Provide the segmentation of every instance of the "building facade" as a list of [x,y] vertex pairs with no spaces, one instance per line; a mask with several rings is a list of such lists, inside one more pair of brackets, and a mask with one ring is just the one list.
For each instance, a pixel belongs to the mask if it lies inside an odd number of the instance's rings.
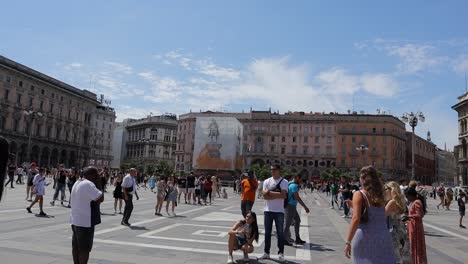
[[128,163],[137,162],[145,168],[149,165],[155,165],[161,161],[166,161],[170,166],[174,166],[176,146],[177,124],[177,117],[174,115],[163,115],[159,116],[150,116],[146,118],[135,120],[129,120],[125,127],[127,132],[126,151],[124,162]]
[[4,57],[0,56],[0,135],[4,136],[10,143],[10,152],[16,154],[16,162],[19,164],[35,162],[42,166],[51,167],[63,163],[68,167],[74,166],[79,167],[85,166],[91,159],[95,159],[92,154],[94,135],[94,130],[92,122],[97,108],[101,104],[96,98],[96,94],[86,90],[81,90]]
[[115,124],[115,120],[116,116],[114,109],[108,106],[98,105],[95,110],[91,123],[94,131],[93,140],[91,146],[91,158],[88,162],[89,165],[95,166],[99,168],[105,167],[109,167],[113,159],[112,152],[113,133]]
[[[405,161],[406,136],[404,123],[392,116],[386,115],[365,115],[351,114],[290,112],[283,114],[276,113],[269,111],[251,111],[247,113],[232,113],[212,112],[190,113],[179,116],[178,126],[176,160],[176,171],[190,172],[192,167],[195,126],[197,117],[236,117],[244,126],[243,144],[245,168],[255,164],[263,165],[277,163],[295,173],[299,173],[309,179],[319,179],[322,170],[333,168],[339,168],[346,171],[355,171],[363,164],[373,164],[389,179],[399,179],[407,176]],[[362,154],[355,149],[362,145],[369,149]]]
[[128,124],[129,119],[126,119],[121,122],[116,122],[113,133],[112,140],[112,155],[113,159],[110,166],[112,168],[120,168],[123,161],[125,157],[127,152],[126,149],[126,143],[128,139],[128,134],[126,128],[127,122]]
[[455,150],[457,163],[458,173],[460,181],[460,184],[467,185],[468,183],[468,148],[467,144],[468,140],[468,92],[458,97],[458,103],[451,107],[458,113],[458,145],[455,146]]
[[457,165],[454,152],[444,150],[437,148],[436,151],[436,181],[440,183],[451,184],[457,184]]
[[411,175],[412,167],[412,140],[415,140],[414,150],[415,156],[415,180],[420,181],[424,184],[430,185],[437,181],[436,176],[436,145],[430,141],[413,134],[407,131],[406,134],[406,158],[408,174]]

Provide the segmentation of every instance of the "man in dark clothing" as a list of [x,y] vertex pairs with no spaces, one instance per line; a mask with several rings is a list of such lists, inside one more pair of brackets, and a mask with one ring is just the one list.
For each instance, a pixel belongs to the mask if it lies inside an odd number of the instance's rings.
[[9,157],[9,146],[8,142],[4,138],[0,136],[0,200],[1,200],[4,188],[3,182],[4,182],[6,174],[7,165],[9,158],[11,161],[11,157]]
[[195,186],[195,176],[191,172],[189,176],[187,176],[187,183],[186,181],[187,189],[187,195],[188,201],[190,204],[191,199],[193,199],[193,204],[196,204]]
[[61,205],[64,205],[63,202],[65,198],[65,191],[66,183],[67,173],[65,169],[63,164],[61,164],[60,167],[60,169],[58,173],[57,185],[55,189],[55,194],[54,192],[53,201],[49,203],[53,206],[55,205],[55,200],[59,199],[58,198],[59,190],[61,193]]
[[341,179],[341,182],[339,192],[341,192],[343,200],[344,215],[341,217],[345,218],[348,217],[349,212],[349,208],[347,202],[348,201],[352,199],[352,193],[351,189],[352,187],[348,182],[345,176],[344,175]]
[[5,185],[6,188],[8,184],[11,183],[11,188],[14,188],[13,184],[14,180],[14,176],[16,171],[16,166],[13,160],[11,159],[9,159],[7,168],[8,178],[9,178]]

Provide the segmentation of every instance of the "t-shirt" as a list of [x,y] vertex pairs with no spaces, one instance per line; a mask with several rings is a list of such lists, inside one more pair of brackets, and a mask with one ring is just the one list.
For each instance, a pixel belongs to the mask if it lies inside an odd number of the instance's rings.
[[463,199],[464,198],[459,197],[457,201],[458,201],[459,211],[464,212],[465,210],[465,203]]
[[[93,202],[102,196],[102,192],[98,189],[96,187],[94,183],[86,179],[84,179],[76,182],[73,186],[71,194],[71,211],[70,220],[71,224],[75,226],[86,227],[92,227],[100,222],[100,218],[97,220],[99,216],[99,207],[96,213],[96,207],[97,203]],[[94,207],[94,210],[91,208]]]
[[342,192],[342,196],[344,200],[351,199],[352,199],[352,195],[351,188],[352,188],[350,184],[346,183],[341,185],[341,189],[346,189],[349,191]]
[[294,194],[298,192],[299,190],[299,188],[297,184],[293,182],[290,182],[288,188],[288,204],[290,205],[297,206],[298,202]]
[[332,195],[337,195],[338,193],[338,188],[336,184],[332,184],[331,187],[331,191]]
[[63,184],[67,183],[66,182],[66,172],[63,170],[62,169],[59,173],[58,181],[56,182]]
[[187,187],[190,188],[194,188],[195,186],[195,176],[190,175],[190,176],[187,177]]
[[[280,184],[279,186],[281,190],[288,190],[288,181],[284,179],[280,178],[276,180],[272,177],[271,177],[264,181],[263,186],[263,190],[266,191],[270,190],[274,190],[277,185]],[[284,213],[284,199],[278,198],[279,199],[266,200],[265,202],[265,206],[264,211],[267,212],[275,212]]]
[[16,171],[16,167],[14,163],[10,163],[8,166],[8,176],[13,177],[14,177],[15,171]]
[[179,178],[178,181],[178,187],[181,188],[186,188],[186,186],[187,180],[184,178]]
[[122,184],[122,188],[130,188],[134,189],[130,192],[129,192],[130,194],[135,193],[136,189],[136,181],[132,175],[131,177],[130,173],[123,178]]
[[258,189],[258,184],[257,180],[253,179],[249,181],[249,179],[244,179],[241,183],[242,191],[242,195],[241,200],[246,201],[250,201],[254,202],[255,201],[256,191],[257,187]]

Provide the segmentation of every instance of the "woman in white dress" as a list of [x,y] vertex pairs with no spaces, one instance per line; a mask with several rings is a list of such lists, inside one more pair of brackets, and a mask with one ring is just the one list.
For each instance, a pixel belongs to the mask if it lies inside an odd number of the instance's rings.
[[31,209],[38,201],[40,210],[39,216],[48,216],[44,213],[43,208],[43,198],[45,194],[45,187],[48,185],[47,182],[45,174],[45,168],[41,168],[39,171],[39,174],[35,175],[33,179],[33,187],[34,185],[32,192],[36,194],[35,199],[26,210],[30,213],[32,213]]

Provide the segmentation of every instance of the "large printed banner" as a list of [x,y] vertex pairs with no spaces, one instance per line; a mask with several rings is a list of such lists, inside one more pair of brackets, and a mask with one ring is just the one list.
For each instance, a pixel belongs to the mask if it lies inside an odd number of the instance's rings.
[[193,168],[205,170],[231,170],[242,169],[243,165],[242,148],[243,125],[236,118],[228,117],[197,117],[196,121],[194,147],[193,163]]

